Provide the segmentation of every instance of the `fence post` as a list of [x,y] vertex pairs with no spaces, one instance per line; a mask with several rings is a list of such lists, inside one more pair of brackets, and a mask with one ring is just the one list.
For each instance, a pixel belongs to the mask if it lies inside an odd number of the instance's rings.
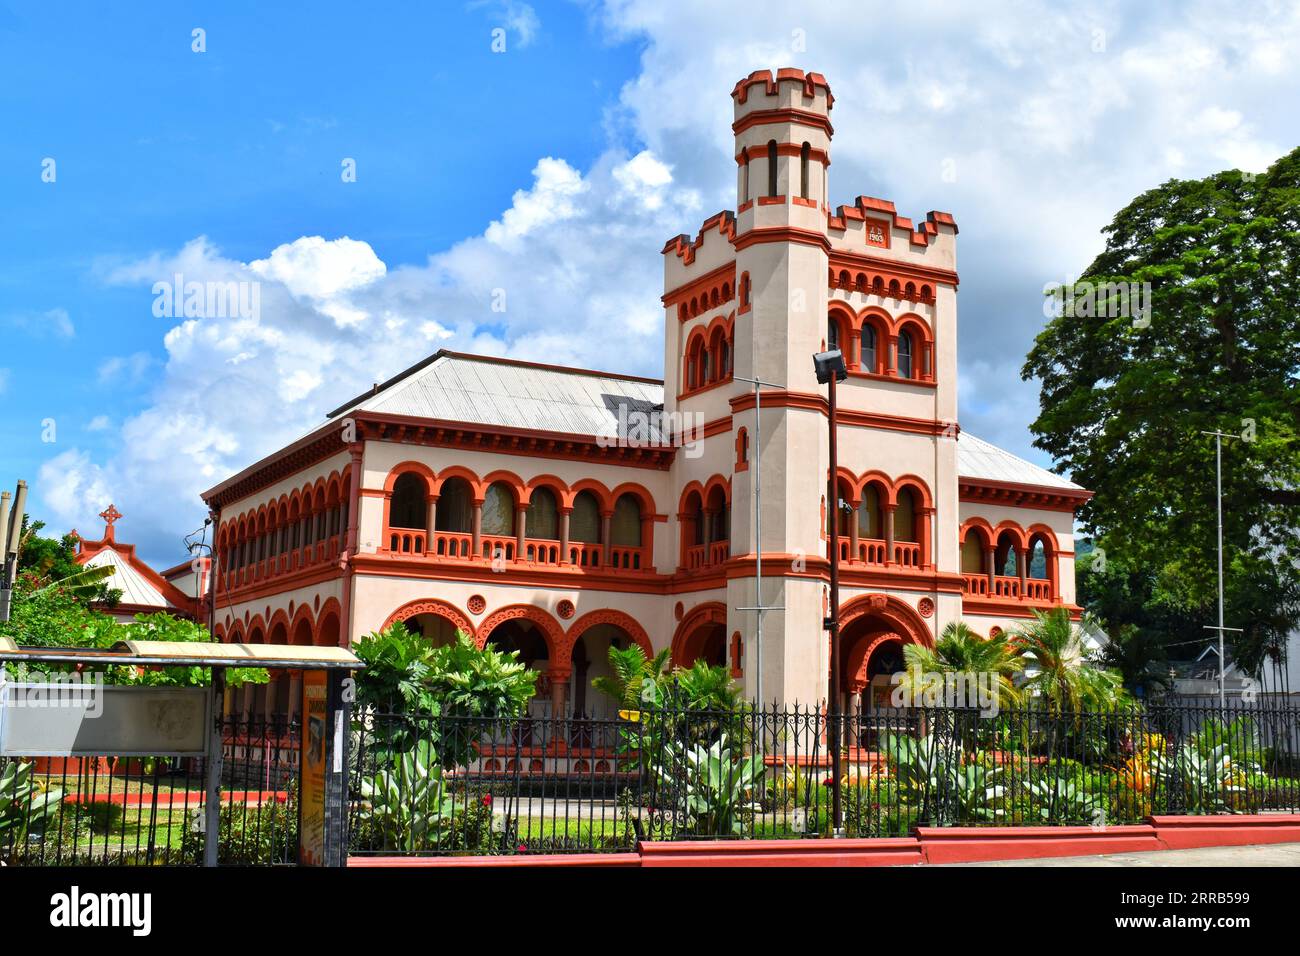
[[223,719],[222,706],[226,676],[224,667],[212,667],[210,699],[210,726],[205,758],[204,849],[203,866],[208,867],[217,867],[220,835],[220,804],[223,751],[222,731]]

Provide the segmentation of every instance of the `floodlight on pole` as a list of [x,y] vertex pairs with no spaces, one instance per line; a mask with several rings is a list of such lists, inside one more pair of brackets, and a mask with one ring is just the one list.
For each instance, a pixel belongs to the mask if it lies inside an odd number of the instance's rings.
[[843,836],[843,817],[840,752],[840,670],[838,569],[839,565],[837,471],[837,409],[836,384],[847,379],[847,370],[842,353],[837,348],[813,355],[814,368],[818,383],[828,385],[829,421],[829,460],[827,494],[827,513],[835,510],[829,523],[830,591],[828,615],[823,626],[830,634],[831,675],[828,696],[828,746],[830,751],[832,779],[832,834]]

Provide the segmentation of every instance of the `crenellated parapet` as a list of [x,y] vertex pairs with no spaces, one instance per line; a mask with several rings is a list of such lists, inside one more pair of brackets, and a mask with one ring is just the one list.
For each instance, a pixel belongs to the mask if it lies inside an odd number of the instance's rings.
[[896,238],[905,237],[912,246],[927,247],[942,234],[957,235],[958,229],[952,214],[940,211],[930,211],[919,225],[910,218],[898,215],[893,201],[859,195],[852,206],[840,205],[828,218],[828,229],[842,234],[861,232],[865,245],[889,249]]

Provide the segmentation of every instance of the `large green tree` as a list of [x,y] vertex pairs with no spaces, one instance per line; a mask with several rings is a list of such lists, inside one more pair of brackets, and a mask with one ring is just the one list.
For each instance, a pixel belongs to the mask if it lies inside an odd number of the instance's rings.
[[[1080,512],[1080,522],[1123,573],[1150,571],[1150,601],[1190,614],[1182,639],[1204,637],[1201,625],[1212,622],[1216,588],[1214,445],[1201,431],[1220,430],[1244,437],[1225,443],[1223,453],[1224,533],[1230,625],[1246,628],[1236,643],[1239,658],[1249,666],[1260,661],[1300,617],[1294,586],[1300,556],[1300,333],[1300,149],[1255,177],[1231,170],[1199,180],[1172,180],[1136,198],[1105,228],[1106,248],[1079,278],[1092,284],[1150,283],[1149,313],[1115,314],[1119,299],[1094,304],[1077,296],[1086,286],[1064,290],[1061,311],[1037,338],[1022,373],[1041,382],[1040,414],[1032,426],[1037,445],[1053,455],[1061,469],[1097,494]],[[1112,607],[1110,627],[1133,623]]]

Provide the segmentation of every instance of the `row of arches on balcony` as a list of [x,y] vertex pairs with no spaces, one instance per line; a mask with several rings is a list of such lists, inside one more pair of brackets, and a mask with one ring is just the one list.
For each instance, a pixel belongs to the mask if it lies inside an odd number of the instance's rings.
[[909,475],[893,478],[875,470],[857,476],[842,467],[837,475],[837,501],[832,514],[826,516],[827,533],[835,520],[841,560],[852,563],[920,570],[932,568],[931,535],[934,507],[931,491],[921,478]]
[[935,300],[934,286],[930,283],[901,280],[897,278],[886,279],[883,275],[861,272],[852,272],[842,269],[837,271],[833,267],[829,272],[829,288],[875,295],[886,298],[932,304]]
[[931,383],[935,380],[933,332],[929,324],[916,314],[910,313],[894,318],[881,309],[872,306],[855,312],[846,302],[832,302],[828,310],[826,347],[839,349],[844,355],[849,370]]
[[684,352],[683,386],[682,393],[687,394],[700,390],[714,384],[732,379],[734,348],[734,312],[726,317],[718,316],[705,327],[698,327],[689,334]]
[[526,482],[510,471],[497,471],[481,477],[462,467],[452,466],[436,473],[421,462],[409,461],[392,468],[384,484],[384,550],[392,554],[422,556],[454,560],[480,560],[637,571],[653,569],[653,523],[657,517],[652,496],[642,485],[627,482],[612,489],[591,478],[570,485],[554,475],[541,475]]
[[[338,599],[331,597],[320,603],[319,608],[303,603],[262,615],[245,614],[245,618],[216,623],[215,636],[219,641],[235,643],[339,647],[341,638],[341,608]],[[249,721],[252,733],[261,721],[281,724],[297,716],[301,694],[300,672],[272,670],[268,683],[245,685],[227,690],[224,700],[224,712]]]
[[686,570],[693,570],[720,565],[730,557],[730,543],[731,527],[730,517],[732,492],[730,480],[722,475],[714,475],[705,482],[693,481],[684,488],[679,501],[680,550],[679,567]]
[[1054,532],[1047,526],[1038,524],[1025,528],[1014,522],[1005,521],[995,526],[982,518],[970,518],[962,525],[960,538],[961,566],[966,594],[975,597],[1054,602],[1059,601],[1059,546]]
[[349,477],[339,472],[333,473],[230,519],[222,518],[217,535],[218,589],[227,589],[277,574],[294,570],[335,557],[341,549],[348,525]]
[[491,645],[503,651],[516,651],[519,661],[540,674],[537,695],[528,707],[534,716],[614,718],[618,704],[591,690],[591,681],[597,677],[613,675],[609,662],[609,647],[625,648],[636,643],[650,659],[655,653],[646,629],[630,614],[615,608],[600,608],[578,613],[567,628],[551,611],[535,605],[515,604],[490,612],[477,627],[466,612],[447,600],[429,598],[412,601],[394,610],[384,623],[384,628],[400,622],[411,632],[422,634],[436,647],[452,642],[459,630],[471,635],[479,648]]
[[690,319],[722,306],[734,299],[735,291],[730,279],[723,279],[711,288],[701,291],[689,299],[678,303],[678,316],[680,322]]

